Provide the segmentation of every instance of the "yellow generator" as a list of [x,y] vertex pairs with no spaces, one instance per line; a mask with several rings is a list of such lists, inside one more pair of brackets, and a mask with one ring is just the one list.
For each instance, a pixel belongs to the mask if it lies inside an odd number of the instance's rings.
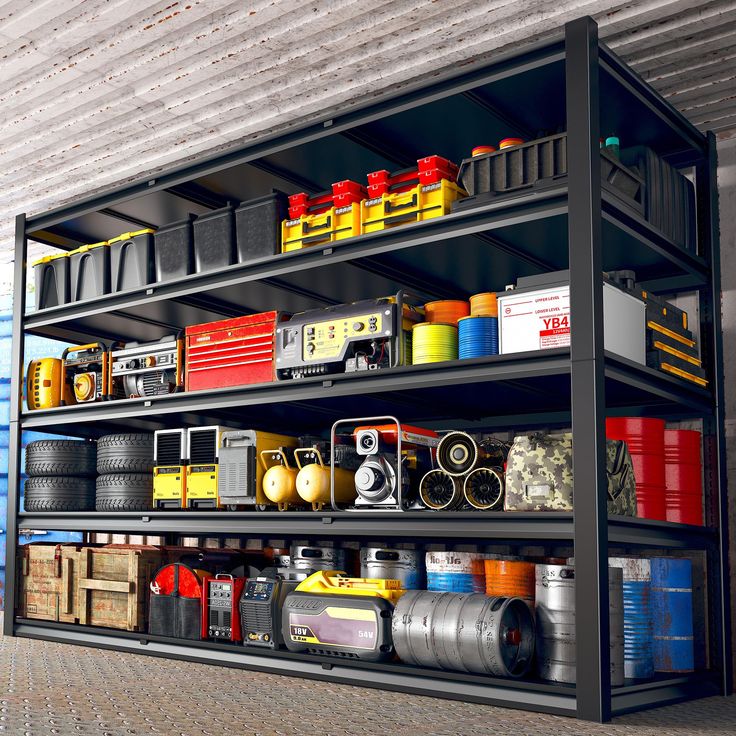
[[276,328],[276,377],[283,380],[335,373],[349,373],[373,370],[411,364],[411,330],[413,325],[423,320],[423,310],[409,303],[405,292],[401,291],[395,295],[307,311],[293,315],[291,319]]
[[76,403],[75,397],[69,382],[65,380],[62,359],[49,357],[31,360],[27,369],[26,384],[26,397],[28,409],[32,410],[52,408]]
[[154,436],[153,502],[153,508],[158,509],[175,509],[186,508],[187,492],[187,479],[186,475],[187,457],[187,429],[167,429],[155,431]]
[[218,487],[219,503],[231,510],[256,507],[262,509],[273,502],[263,493],[263,482],[270,462],[262,463],[261,456],[265,454],[281,454],[294,449],[298,444],[297,438],[253,429],[227,431],[222,434],[219,452],[218,475]]

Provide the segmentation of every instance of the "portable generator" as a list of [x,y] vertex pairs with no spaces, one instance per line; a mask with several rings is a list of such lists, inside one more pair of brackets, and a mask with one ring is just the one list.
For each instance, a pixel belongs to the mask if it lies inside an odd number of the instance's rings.
[[187,458],[188,462],[186,470],[186,508],[204,509],[211,508],[219,508],[218,481],[219,457],[222,435],[229,429],[216,425],[203,427],[189,428],[187,435]]
[[[86,403],[104,400],[108,397],[109,375],[109,356],[108,349],[104,343],[96,342],[83,345],[67,347],[62,354],[62,361],[64,380],[70,385],[74,398],[74,403]],[[66,402],[62,398],[62,406]]]
[[111,397],[118,399],[164,395],[183,390],[184,385],[183,364],[183,341],[174,335],[169,335],[159,341],[142,343],[129,342],[119,347],[113,346],[110,352],[110,385],[108,393]]
[[218,489],[219,503],[232,511],[240,508],[257,506],[264,509],[269,502],[263,491],[263,479],[266,471],[260,460],[260,454],[267,450],[277,451],[283,448],[295,448],[298,443],[297,438],[253,429],[227,431],[222,434],[219,452]]
[[407,303],[405,293],[400,291],[394,296],[366,300],[303,312],[295,315],[286,323],[276,328],[276,377],[281,380],[317,375],[373,370],[411,364],[411,327],[423,319],[422,310]]
[[185,332],[185,386],[187,391],[191,391],[269,382],[274,381],[274,336],[277,325],[288,317],[280,312],[271,311],[262,313],[186,327]]
[[186,466],[187,462],[187,429],[166,429],[154,431],[153,503],[154,509],[173,509],[186,508],[187,486]]
[[239,602],[247,579],[225,574],[219,574],[214,577],[205,579],[203,583],[202,614],[202,640],[212,639],[233,642],[242,640],[240,620],[238,609]]
[[282,608],[287,595],[295,590],[299,584],[309,576],[313,571],[271,568],[263,571],[262,575],[247,580],[240,599],[239,607],[242,638],[244,646],[255,646],[275,649],[285,646],[282,631]]
[[403,424],[393,417],[374,417],[363,419],[340,420],[332,427],[333,444],[339,427],[347,424],[358,425],[353,433],[356,451],[364,459],[355,474],[356,507],[399,509],[405,510],[412,507],[420,507],[416,492],[420,479],[432,468],[439,437],[434,431]]
[[337,571],[319,571],[300,583],[295,591],[286,596],[282,611],[282,633],[287,650],[291,651],[360,659],[368,661],[387,661],[393,654],[391,619],[394,605],[405,592],[399,580],[389,580],[350,578]]
[[31,360],[28,366],[26,378],[26,401],[29,410],[52,408],[64,405],[70,405],[76,403],[75,397],[71,387],[64,377],[62,359],[48,357]]

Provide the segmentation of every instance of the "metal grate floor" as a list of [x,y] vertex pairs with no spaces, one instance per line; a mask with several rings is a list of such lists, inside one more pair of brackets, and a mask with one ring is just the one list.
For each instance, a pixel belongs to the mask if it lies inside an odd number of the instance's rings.
[[736,697],[707,699],[623,717],[602,726],[578,722],[573,719],[326,683],[89,648],[24,639],[1,637],[0,642],[0,734],[37,736],[86,734],[98,736],[141,735],[187,736],[243,734],[263,736],[305,734],[330,736],[373,733],[403,736],[505,736],[585,736],[592,733],[608,736],[733,736],[736,732]]

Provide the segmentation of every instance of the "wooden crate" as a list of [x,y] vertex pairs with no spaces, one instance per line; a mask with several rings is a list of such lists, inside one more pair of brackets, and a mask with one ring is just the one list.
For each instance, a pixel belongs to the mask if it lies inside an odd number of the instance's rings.
[[165,552],[157,547],[129,545],[111,545],[103,547],[83,547],[79,553],[77,588],[78,592],[78,620],[80,624],[121,629],[132,631],[145,631],[148,602],[148,586],[154,574],[164,563]]
[[34,543],[21,546],[18,552],[18,573],[19,593],[16,611],[17,615],[24,618],[77,623],[77,577],[80,545]]

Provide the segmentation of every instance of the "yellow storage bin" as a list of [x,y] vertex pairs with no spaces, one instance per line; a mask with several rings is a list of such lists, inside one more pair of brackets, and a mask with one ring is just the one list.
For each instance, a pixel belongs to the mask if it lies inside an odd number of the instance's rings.
[[436,183],[425,185],[420,184],[405,192],[385,193],[379,198],[364,200],[361,204],[362,233],[368,233],[378,231],[412,222],[417,222],[441,216],[450,213],[452,202],[467,196],[467,192],[451,181],[443,179]]
[[311,246],[324,244],[344,239],[361,234],[361,211],[359,202],[340,207],[331,207],[325,211],[315,214],[304,214],[295,219],[287,219],[282,222],[282,252],[287,252]]

